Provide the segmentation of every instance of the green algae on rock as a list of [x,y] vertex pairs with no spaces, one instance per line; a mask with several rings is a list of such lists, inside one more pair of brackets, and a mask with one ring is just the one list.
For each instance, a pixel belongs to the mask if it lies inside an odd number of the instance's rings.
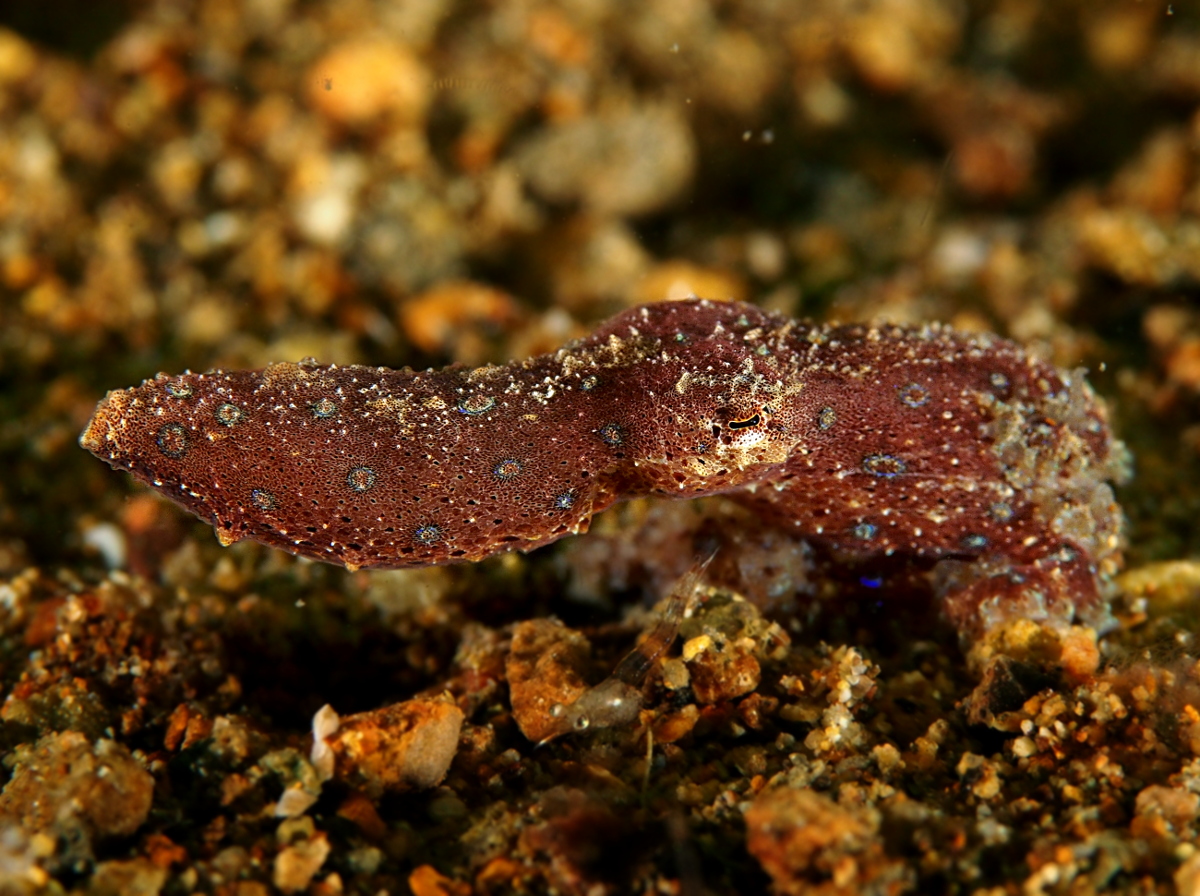
[[743,304],[694,299],[632,308],[554,353],[498,366],[423,371],[281,362],[260,370],[160,375],[135,388],[109,392],[81,437],[82,446],[212,523],[223,544],[249,538],[302,555],[350,567],[396,568],[476,560],[507,550],[527,550],[587,529],[592,515],[618,501],[646,494],[680,498],[725,493],[756,511],[764,522],[826,546],[837,555],[930,569],[947,616],[963,632],[990,628],[1016,615],[1068,626],[1075,618],[1101,631],[1111,624],[1102,592],[1120,560],[1121,516],[1108,483],[1124,474],[1125,453],[1082,374],[1058,371],[1005,340],[928,325],[920,328],[808,325]]

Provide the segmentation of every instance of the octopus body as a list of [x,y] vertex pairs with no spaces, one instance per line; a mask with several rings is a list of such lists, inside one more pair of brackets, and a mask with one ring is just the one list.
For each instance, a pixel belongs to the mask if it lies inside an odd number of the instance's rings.
[[595,513],[624,498],[651,495],[685,498],[723,493],[754,509],[761,519],[856,561],[900,557],[931,569],[949,617],[962,629],[978,628],[1017,601],[1032,616],[1065,623],[1077,617],[1101,629],[1109,622],[1102,588],[1120,560],[1121,520],[1109,483],[1123,475],[1125,453],[1082,374],[1059,371],[1005,340],[931,325],[918,328],[810,325],[741,304],[695,299],[633,308],[552,354],[498,366],[416,371],[285,362],[259,370],[163,375],[106,396],[80,439],[82,446],[212,523],[223,544],[249,538],[304,556],[357,568],[392,568],[477,560],[508,549],[528,550],[585,530]]

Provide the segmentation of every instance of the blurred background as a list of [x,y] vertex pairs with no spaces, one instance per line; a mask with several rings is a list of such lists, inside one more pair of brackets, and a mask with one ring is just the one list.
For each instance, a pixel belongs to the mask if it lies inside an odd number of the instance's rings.
[[[1200,11],[1193,3],[880,0],[873,2],[513,2],[232,0],[76,3],[58,1],[0,7],[0,546],[0,570],[79,555],[81,514],[117,515],[130,484],[84,457],[73,441],[99,395],[160,371],[254,365],[306,356],[401,366],[501,360],[552,348],[625,305],[687,294],[748,299],[791,314],[828,319],[942,320],[1010,335],[1066,365],[1105,366],[1099,384],[1170,434],[1171,467],[1193,464],[1200,437],[1194,418],[1200,381],[1200,324],[1195,303],[1200,275]],[[1194,545],[1195,501],[1168,488],[1154,510],[1168,519],[1134,547],[1168,557]]]

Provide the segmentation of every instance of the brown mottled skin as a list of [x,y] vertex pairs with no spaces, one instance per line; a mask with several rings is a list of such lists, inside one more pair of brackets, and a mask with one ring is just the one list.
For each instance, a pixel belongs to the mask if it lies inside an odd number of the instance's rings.
[[1121,517],[1107,482],[1120,476],[1124,455],[1084,378],[1036,361],[1011,342],[931,325],[917,329],[813,326],[742,304],[692,300],[635,307],[552,354],[498,366],[423,371],[285,363],[258,370],[158,376],[138,387],[108,393],[81,438],[81,445],[212,523],[223,543],[249,538],[302,555],[347,566],[393,568],[476,560],[513,548],[527,550],[587,529],[593,514],[622,499],[649,494],[685,497],[725,493],[757,510],[762,518],[853,560],[903,556],[932,569],[948,615],[963,631],[989,625],[1015,611],[1063,625],[1078,616],[1098,628],[1108,624],[1101,584],[1119,563]]

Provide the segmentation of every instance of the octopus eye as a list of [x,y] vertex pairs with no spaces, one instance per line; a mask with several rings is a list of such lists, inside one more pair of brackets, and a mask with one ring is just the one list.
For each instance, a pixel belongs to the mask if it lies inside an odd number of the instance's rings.
[[736,430],[746,428],[751,428],[759,425],[761,421],[761,417],[760,413],[756,412],[751,417],[740,420],[731,420],[728,424],[729,429]]

